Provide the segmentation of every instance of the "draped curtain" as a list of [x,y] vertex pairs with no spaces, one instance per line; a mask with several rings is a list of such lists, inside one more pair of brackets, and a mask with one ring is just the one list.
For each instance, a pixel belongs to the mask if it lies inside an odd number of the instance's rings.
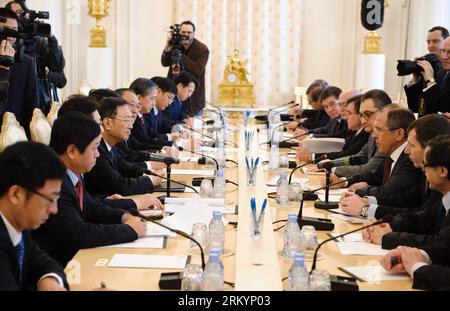
[[210,51],[210,57],[206,70],[206,100],[213,103],[218,99],[218,87],[223,78],[223,72],[227,63],[227,56],[233,55],[234,49],[238,48],[240,52],[240,58],[250,60],[247,69],[250,73],[249,78],[255,87],[254,92],[258,107],[275,106],[294,99],[294,87],[299,85],[300,79],[301,30],[302,26],[301,19],[302,8],[300,0],[174,0],[174,21],[179,23],[185,20],[191,20],[197,25],[196,38],[207,45]]

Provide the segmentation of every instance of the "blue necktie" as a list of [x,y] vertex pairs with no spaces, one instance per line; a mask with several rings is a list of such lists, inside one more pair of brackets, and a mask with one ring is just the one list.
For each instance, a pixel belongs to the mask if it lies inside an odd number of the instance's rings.
[[16,247],[17,257],[18,261],[19,273],[19,284],[22,285],[23,277],[23,269],[24,253],[25,249],[23,237],[22,238],[19,243]]
[[158,117],[155,113],[153,109],[152,112],[150,114],[152,120],[153,128],[155,132],[159,133],[158,118]]

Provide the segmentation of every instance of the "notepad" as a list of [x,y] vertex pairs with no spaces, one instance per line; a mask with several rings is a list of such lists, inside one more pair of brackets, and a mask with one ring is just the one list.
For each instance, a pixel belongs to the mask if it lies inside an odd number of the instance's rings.
[[176,237],[176,233],[173,232],[161,226],[159,226],[153,223],[148,222],[147,225],[147,230],[145,236],[146,237]]
[[[383,256],[387,254],[388,250],[382,249],[380,245],[371,244],[371,243],[364,241],[363,236],[362,238],[362,233],[355,233],[347,235],[343,238],[339,238],[336,242],[337,246],[339,250],[342,255],[356,255],[379,256]],[[334,233],[330,235],[334,237],[340,235],[339,233]]]
[[325,175],[325,172],[309,172],[309,171],[308,167],[303,167],[302,170],[303,173],[309,175]]
[[390,281],[394,281],[409,280],[410,278],[407,273],[402,273],[396,274],[390,273],[383,268],[382,266],[378,265],[366,265],[368,266],[352,267],[339,267],[339,271],[340,270],[354,277],[358,280],[362,282],[373,282]]
[[189,256],[168,256],[152,255],[130,254],[115,254],[108,264],[109,267],[130,268],[170,269],[184,269],[188,261]]

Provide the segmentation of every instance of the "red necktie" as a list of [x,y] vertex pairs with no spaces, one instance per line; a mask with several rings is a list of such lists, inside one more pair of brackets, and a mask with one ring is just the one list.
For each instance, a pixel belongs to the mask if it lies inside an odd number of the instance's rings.
[[383,184],[387,183],[389,181],[391,174],[391,168],[394,161],[393,161],[391,157],[388,157],[385,164],[384,171]]
[[141,123],[143,127],[145,124],[144,117],[143,116],[139,119],[141,119]]
[[80,208],[82,212],[83,209],[83,185],[81,179],[81,177],[75,187],[76,193],[79,200]]

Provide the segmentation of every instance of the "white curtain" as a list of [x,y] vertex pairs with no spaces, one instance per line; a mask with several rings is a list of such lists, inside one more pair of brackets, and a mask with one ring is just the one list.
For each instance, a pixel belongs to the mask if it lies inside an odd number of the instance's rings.
[[227,63],[227,56],[232,55],[235,47],[240,50],[240,59],[249,59],[248,70],[250,74],[250,79],[255,87],[254,92],[258,106],[273,106],[281,104],[294,98],[294,88],[299,85],[300,73],[300,52],[302,23],[301,18],[302,9],[300,0],[174,0],[174,18],[176,23],[185,20],[192,20],[196,25],[197,30],[196,37],[208,46],[210,51],[210,57],[206,71],[206,93],[207,101],[214,103],[218,96],[218,87],[222,80],[225,67]]

